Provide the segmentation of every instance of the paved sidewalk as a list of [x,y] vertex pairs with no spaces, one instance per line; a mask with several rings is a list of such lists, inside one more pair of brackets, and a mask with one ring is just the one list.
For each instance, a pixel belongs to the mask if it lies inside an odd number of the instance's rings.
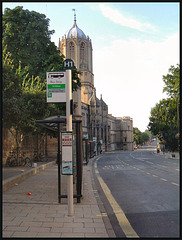
[[[61,199],[61,204],[58,203],[58,183],[57,164],[47,168],[43,171],[38,172],[37,174],[29,177],[18,183],[14,183],[14,186],[10,188],[3,193],[3,224],[2,228],[3,232],[3,237],[7,237],[14,238],[12,237],[24,238],[29,237],[40,238],[38,237],[57,238],[89,238],[93,237],[100,238],[109,238],[116,237],[113,230],[108,217],[104,210],[103,204],[100,199],[96,189],[92,172],[91,159],[89,164],[83,166],[83,188],[82,192],[83,198],[80,203],[76,203],[76,199],[74,199],[74,217],[68,217],[68,212],[67,199]],[[63,195],[66,190],[66,176],[63,176],[61,186]],[[26,194],[31,193],[31,196]]]
[[9,167],[3,167],[2,171],[3,183],[3,192],[16,184],[14,183],[18,183],[22,181],[28,177],[36,174],[41,171],[46,169],[48,167],[55,165],[55,160],[51,159],[50,161],[46,162],[38,162],[36,168],[32,167],[25,166]]
[[159,153],[155,152],[153,153],[158,155],[161,156],[162,156],[168,159],[170,159],[179,160],[180,158],[180,154],[175,152],[176,153],[170,152],[164,152],[160,151]]

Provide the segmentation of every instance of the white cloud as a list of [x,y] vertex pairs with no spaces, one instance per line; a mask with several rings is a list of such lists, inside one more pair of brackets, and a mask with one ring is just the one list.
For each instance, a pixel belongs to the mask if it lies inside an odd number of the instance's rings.
[[128,27],[134,29],[144,32],[151,31],[156,31],[156,27],[151,24],[146,22],[142,22],[136,19],[132,16],[126,16],[118,10],[105,5],[106,4],[99,4],[99,7],[101,11],[104,16],[105,17],[109,19],[113,22],[122,26]]
[[94,52],[94,72],[95,84],[97,92],[97,96],[102,93],[104,101],[108,104],[109,109],[109,113],[116,117],[129,116],[134,119],[134,126],[138,127],[141,131],[144,131],[149,121],[150,111],[160,99],[167,97],[162,93],[164,84],[162,79],[162,75],[166,75],[170,66],[179,63],[179,34],[174,34],[176,35],[169,36],[165,41],[161,42],[144,41],[137,39],[123,40],[119,39],[112,42],[110,46],[104,47],[99,50]]

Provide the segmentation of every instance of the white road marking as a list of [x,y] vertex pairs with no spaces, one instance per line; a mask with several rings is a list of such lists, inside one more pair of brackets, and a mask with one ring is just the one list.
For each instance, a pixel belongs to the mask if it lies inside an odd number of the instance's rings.
[[147,163],[152,164],[154,163],[147,161],[146,160]]
[[178,186],[179,186],[179,184],[172,182],[171,184]]
[[163,181],[167,181],[167,180],[163,178],[159,178]]

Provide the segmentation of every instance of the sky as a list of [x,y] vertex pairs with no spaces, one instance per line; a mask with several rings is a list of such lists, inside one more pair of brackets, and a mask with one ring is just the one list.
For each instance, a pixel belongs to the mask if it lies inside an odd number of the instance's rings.
[[77,26],[92,40],[93,54],[93,63],[94,85],[96,89],[96,94],[99,99],[102,93],[103,99],[108,106],[108,113],[116,117],[130,116],[133,120],[133,126],[138,128],[142,132],[146,130],[149,120],[151,109],[161,100],[168,97],[163,91],[164,83],[162,79],[162,75],[167,75],[170,66],[179,64],[179,11],[180,7],[179,2],[171,2],[108,2],[34,2],[3,2],[3,9],[7,7],[11,9],[17,6],[23,6],[23,8],[45,14],[50,20],[50,25],[49,30],[55,30],[55,33],[51,36],[51,40],[57,47],[60,38],[73,26],[74,20],[74,13],[72,9],[76,9]]

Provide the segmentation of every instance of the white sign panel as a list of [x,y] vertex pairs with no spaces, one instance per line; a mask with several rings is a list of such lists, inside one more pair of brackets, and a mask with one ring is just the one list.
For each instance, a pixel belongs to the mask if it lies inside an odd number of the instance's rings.
[[73,137],[72,132],[62,132],[61,145],[62,143],[62,174],[73,174],[72,159],[72,147]]
[[66,72],[62,71],[60,72],[47,72],[47,102],[66,102]]

